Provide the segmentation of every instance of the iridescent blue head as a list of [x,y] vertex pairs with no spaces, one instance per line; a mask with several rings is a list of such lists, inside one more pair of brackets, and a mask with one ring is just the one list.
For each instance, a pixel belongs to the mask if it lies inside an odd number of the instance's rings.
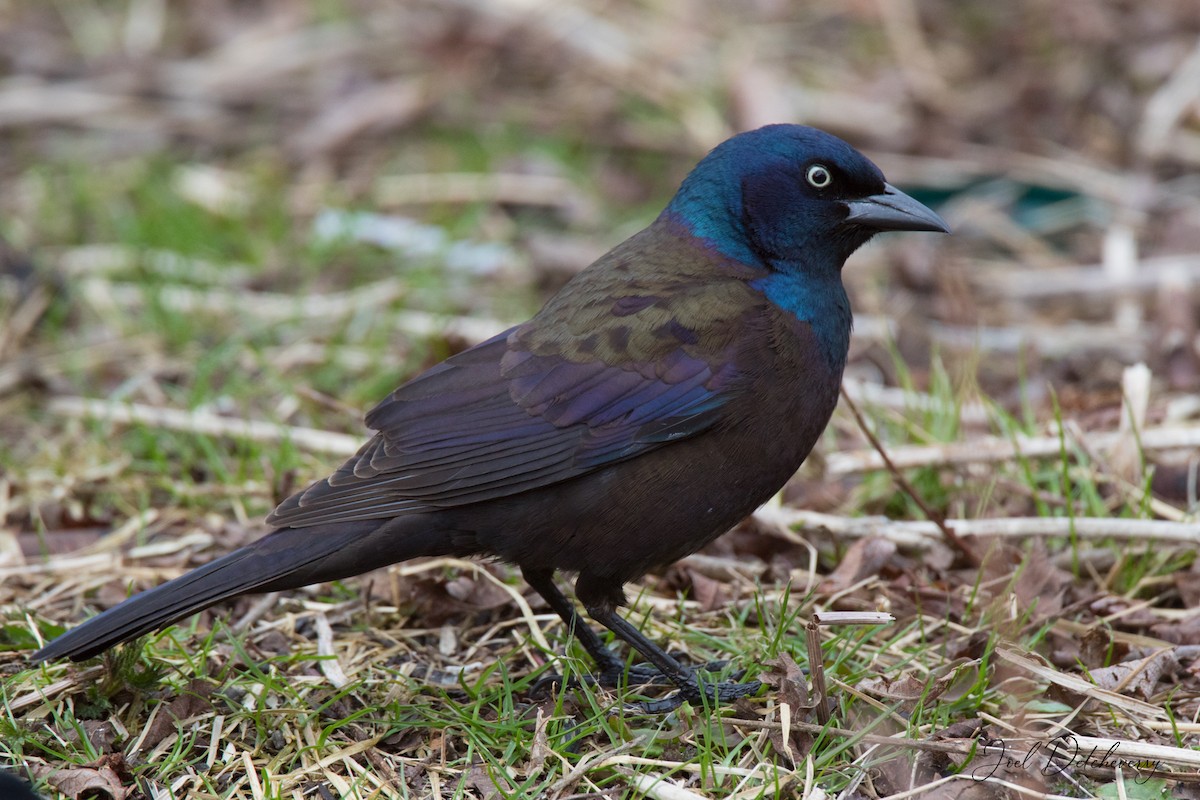
[[876,233],[884,230],[949,231],[943,219],[926,207],[888,184],[876,165],[842,140],[816,129],[795,125],[772,125],[735,136],[715,148],[686,179],[663,214],[680,223],[708,245],[731,259],[770,270],[768,275],[751,283],[771,300],[814,327],[830,361],[841,367],[848,347],[850,311],[839,273],[846,259]]

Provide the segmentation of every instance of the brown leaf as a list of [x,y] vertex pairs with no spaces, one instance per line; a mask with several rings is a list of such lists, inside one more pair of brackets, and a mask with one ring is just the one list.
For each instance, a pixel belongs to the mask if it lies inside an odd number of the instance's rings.
[[150,728],[141,741],[142,751],[152,751],[162,740],[175,731],[180,722],[209,710],[213,707],[208,699],[214,688],[214,684],[208,680],[199,678],[191,680],[186,688],[156,714]]
[[1097,669],[1109,660],[1112,644],[1112,638],[1108,630],[1099,624],[1088,629],[1079,640],[1079,659],[1090,669]]
[[959,720],[951,724],[930,734],[929,739],[934,740],[961,739],[971,740],[975,738],[983,728],[984,722],[978,719]]
[[1172,577],[1176,589],[1185,608],[1195,608],[1200,607],[1200,571],[1200,560],[1193,563],[1189,570],[1175,573]]
[[725,586],[718,581],[708,577],[694,569],[687,569],[687,573],[692,585],[692,597],[699,602],[703,611],[710,611],[722,606],[727,602],[728,596]]
[[406,578],[398,584],[396,601],[422,625],[430,627],[437,627],[468,614],[501,606],[511,601],[511,597],[502,589],[489,581],[469,575],[461,575],[451,580],[425,575]]
[[81,725],[94,750],[99,753],[106,754],[114,752],[114,744],[118,735],[113,723],[109,721],[91,720],[83,720]]
[[1069,574],[1055,566],[1039,540],[1035,542],[1023,564],[1013,591],[1025,608],[1036,607],[1035,616],[1036,620],[1045,619],[1058,613],[1063,608],[1063,595],[1074,580]]
[[116,771],[106,763],[102,763],[95,767],[76,767],[61,769],[34,765],[30,768],[36,778],[45,780],[59,792],[72,800],[78,800],[85,797],[89,800],[100,800],[105,797],[114,800],[125,800],[129,793]]
[[863,680],[858,683],[858,689],[886,700],[900,703],[903,708],[910,710],[920,702],[929,702],[942,695],[954,680],[956,674],[956,670],[950,670],[941,676],[931,680],[921,680],[910,672],[903,675],[896,679],[880,676]]
[[502,588],[489,580],[471,575],[464,574],[450,581],[445,584],[446,593],[467,607],[473,610],[488,610],[501,607],[512,602],[512,596]]
[[830,595],[844,591],[863,580],[873,575],[877,575],[896,553],[896,545],[889,540],[879,537],[867,537],[856,541],[850,546],[838,567],[820,584],[817,590],[819,594]]
[[[778,657],[765,663],[770,670],[761,676],[762,681],[778,692],[778,702],[789,706],[792,721],[807,720],[814,705],[810,701],[805,673],[788,653],[781,653]],[[768,733],[776,752],[790,762],[795,763],[793,757],[802,759],[806,756],[812,746],[812,737],[805,732],[793,728],[790,732],[790,750],[784,740],[781,729]]]
[[910,673],[906,673],[898,678],[894,679],[884,676],[869,678],[860,681],[856,686],[863,692],[885,699],[909,702],[917,700],[925,693],[925,683],[917,679]]
[[[1105,596],[1098,598],[1089,604],[1089,610],[1098,617],[1114,617],[1117,621],[1112,624],[1123,630],[1155,629],[1161,621],[1160,617],[1150,609],[1141,607],[1130,608],[1133,604],[1129,599],[1115,596]],[[1173,627],[1177,624],[1173,622],[1164,627]],[[1164,636],[1159,636],[1169,641],[1174,641]],[[1186,626],[1188,621],[1186,620],[1181,624]]]
[[1094,683],[1102,688],[1121,692],[1127,695],[1136,690],[1143,698],[1148,699],[1156,694],[1164,675],[1174,675],[1181,665],[1171,651],[1164,651],[1152,656],[1149,660],[1139,659],[1124,662],[1109,667],[1090,670],[1088,674]]
[[510,793],[512,789],[502,775],[494,770],[486,771],[480,763],[474,763],[466,774],[466,783],[485,800],[496,800]]
[[800,709],[811,709],[806,674],[788,653],[781,653],[777,658],[767,661],[766,665],[771,669],[762,676],[762,681],[779,693],[779,701],[788,703],[792,708],[794,713]]

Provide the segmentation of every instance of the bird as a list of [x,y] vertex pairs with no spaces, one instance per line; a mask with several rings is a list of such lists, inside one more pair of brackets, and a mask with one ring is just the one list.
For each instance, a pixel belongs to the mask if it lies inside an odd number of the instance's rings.
[[29,784],[15,774],[0,769],[0,800],[40,800],[39,796],[35,794]]
[[758,681],[709,683],[622,618],[627,583],[696,551],[741,521],[780,490],[809,454],[834,412],[849,347],[853,314],[840,272],[852,253],[881,231],[950,232],[940,215],[893,186],[869,159],[833,134],[798,124],[775,124],[734,135],[699,161],[657,219],[574,276],[532,318],[443,361],[401,385],[365,415],[373,436],[332,474],[283,500],[265,520],[273,530],[254,542],[119,604],[62,634],[31,656],[34,662],[88,658],[235,596],[283,590],[344,578],[422,556],[484,557],[512,563],[596,662],[595,680],[610,686],[626,675],[625,663],[581,617],[555,580],[557,572],[575,575],[574,594],[589,616],[646,659],[645,670],[676,690],[660,710],[686,702],[724,702],[759,691]]

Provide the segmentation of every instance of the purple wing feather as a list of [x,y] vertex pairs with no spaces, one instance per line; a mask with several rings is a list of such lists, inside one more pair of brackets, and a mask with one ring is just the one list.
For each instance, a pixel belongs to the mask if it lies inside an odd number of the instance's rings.
[[599,361],[575,362],[558,355],[537,355],[517,348],[511,329],[450,359],[400,387],[367,415],[366,422],[379,432],[331,476],[284,501],[267,519],[272,525],[302,527],[337,520],[381,518],[462,505],[510,495],[567,480],[707,429],[715,422],[737,376],[730,366],[720,370],[679,348],[669,350],[655,363],[610,365]]

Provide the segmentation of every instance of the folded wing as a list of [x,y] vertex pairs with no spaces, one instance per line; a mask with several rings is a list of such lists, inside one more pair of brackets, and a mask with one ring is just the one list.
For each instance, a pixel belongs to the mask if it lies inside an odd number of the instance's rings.
[[568,480],[710,428],[737,378],[730,366],[718,367],[678,346],[667,347],[651,362],[609,364],[599,360],[576,360],[524,351],[512,329],[457,355],[399,388],[367,415],[366,422],[379,432],[331,476],[284,501],[267,520],[277,527],[303,527],[327,522],[383,518],[486,501]]

